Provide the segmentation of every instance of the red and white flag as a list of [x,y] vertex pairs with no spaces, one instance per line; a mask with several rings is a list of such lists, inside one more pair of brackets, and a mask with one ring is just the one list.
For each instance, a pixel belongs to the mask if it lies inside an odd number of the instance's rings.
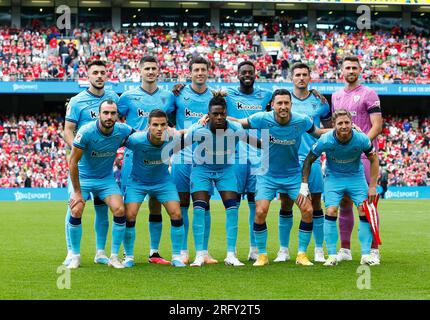
[[380,195],[378,193],[375,199],[372,203],[369,203],[367,198],[363,203],[363,208],[368,221],[369,221],[371,228],[372,233],[374,238],[378,245],[382,244],[379,233],[379,215],[377,209],[377,207]]

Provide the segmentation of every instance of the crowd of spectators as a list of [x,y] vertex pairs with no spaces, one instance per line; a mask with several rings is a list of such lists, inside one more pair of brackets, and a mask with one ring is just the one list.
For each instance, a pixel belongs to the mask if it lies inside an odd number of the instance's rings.
[[[4,27],[0,29],[0,80],[4,81],[53,79],[70,80],[85,80],[87,76],[86,63],[92,59],[100,59],[107,62],[109,80],[113,82],[140,81],[138,66],[139,59],[146,54],[155,55],[160,62],[162,71],[161,78],[166,81],[184,81],[189,73],[187,62],[195,55],[202,55],[214,63],[210,73],[210,81],[237,81],[236,65],[247,58],[255,62],[259,81],[288,81],[288,68],[292,63],[300,61],[308,63],[312,69],[312,81],[327,81],[338,82],[343,80],[339,70],[342,57],[351,54],[357,55],[361,60],[364,81],[383,83],[430,83],[430,39],[416,32],[404,32],[396,27],[390,31],[373,31],[343,32],[334,30],[309,32],[305,29],[296,29],[285,33],[275,28],[269,33],[263,28],[247,32],[243,31],[179,30],[171,29],[167,32],[161,28],[139,29],[127,29],[117,33],[108,28],[102,30],[78,28],[74,29],[69,39],[63,39],[56,27],[40,29],[15,29]],[[270,55],[261,44],[266,40],[274,40],[281,43],[281,48],[276,55]]]
[[429,164],[430,160],[430,133],[429,118],[420,119],[417,116],[408,118],[386,117],[382,133],[378,138],[379,152],[381,168],[381,177],[384,176],[388,186],[426,186],[430,185],[430,168]]
[[0,115],[0,187],[4,188],[19,187],[29,187],[58,188],[67,186],[67,165],[65,143],[62,137],[64,119],[58,114],[50,114],[52,115],[40,114],[42,115],[22,116],[17,117]]
[[[42,114],[34,116],[0,116],[0,187],[4,188],[15,187],[35,187],[58,188],[67,186],[67,176],[66,145],[62,137],[64,119],[58,114]],[[430,162],[430,133],[429,118],[420,119],[416,117],[403,118],[395,117],[386,117],[382,134],[378,137],[380,164],[380,185],[385,181],[388,186],[423,186],[430,185],[430,171],[428,163]],[[119,181],[123,153],[120,150],[114,166],[114,177]]]

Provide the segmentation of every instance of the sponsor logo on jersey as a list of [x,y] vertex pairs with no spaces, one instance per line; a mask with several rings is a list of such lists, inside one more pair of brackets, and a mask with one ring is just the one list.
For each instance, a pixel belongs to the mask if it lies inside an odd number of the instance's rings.
[[147,117],[149,116],[149,112],[145,112],[145,111],[139,108],[137,110],[138,117]]
[[331,156],[330,159],[334,162],[340,164],[346,164],[351,163],[357,160],[357,158],[342,159],[338,159],[333,156]]
[[149,165],[157,165],[165,163],[160,159],[161,160],[145,160],[147,159],[143,160],[144,164]]
[[260,105],[245,105],[240,102],[237,102],[237,109],[240,110],[262,110],[262,106]]
[[97,116],[98,116],[96,111],[90,111],[90,117],[93,119],[97,118]]
[[358,95],[354,95],[353,100],[356,104],[361,98],[362,97]]
[[202,118],[200,117],[204,116],[204,113],[198,112],[192,112],[190,109],[186,108],[185,111],[185,117],[197,117]]
[[292,145],[296,144],[296,140],[295,139],[289,140],[284,140],[273,137],[275,136],[270,135],[269,138],[269,142],[274,144],[287,145]]
[[91,154],[92,157],[96,157],[98,158],[105,157],[109,157],[116,156],[116,152],[108,152],[110,151],[104,152],[92,151]]
[[80,143],[82,136],[79,132],[75,137],[75,141],[78,143]]

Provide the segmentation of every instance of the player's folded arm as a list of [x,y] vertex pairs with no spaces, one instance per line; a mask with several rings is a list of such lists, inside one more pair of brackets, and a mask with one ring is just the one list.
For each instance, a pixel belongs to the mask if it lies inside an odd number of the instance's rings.
[[312,163],[316,160],[318,159],[318,155],[316,155],[311,149],[308,154],[305,160],[304,161],[302,169],[302,182],[304,183],[308,183],[308,179],[311,171]]

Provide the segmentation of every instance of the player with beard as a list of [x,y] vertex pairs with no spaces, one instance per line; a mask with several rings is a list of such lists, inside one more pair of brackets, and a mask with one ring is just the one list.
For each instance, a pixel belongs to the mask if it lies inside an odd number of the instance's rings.
[[113,165],[118,149],[122,147],[134,130],[126,124],[116,123],[118,116],[117,104],[112,100],[107,100],[100,103],[98,120],[89,123],[79,129],[74,139],[69,165],[70,169],[71,188],[69,188],[69,208],[71,213],[68,223],[68,231],[72,254],[71,261],[66,268],[73,269],[79,268],[81,262],[80,249],[82,234],[82,225],[81,220],[86,201],[91,193],[99,198],[108,205],[113,214],[113,219],[111,249],[111,256],[108,261],[108,265],[120,269],[124,267],[118,257],[118,252],[123,241],[126,225],[126,220],[123,200],[121,191],[114,177],[113,170]]
[[[226,103],[227,101],[227,115],[236,118],[247,118],[256,113],[264,111],[272,96],[271,92],[262,89],[254,85],[256,77],[255,66],[251,61],[244,61],[239,64],[237,68],[240,87],[229,87],[227,90]],[[238,199],[238,207],[240,207],[240,202],[243,195],[247,196],[249,211],[248,219],[249,223],[249,230],[250,248],[248,256],[248,260],[256,260],[258,255],[253,228],[253,224],[255,216],[255,196],[256,176],[252,172],[258,168],[258,155],[257,150],[250,145],[243,142],[239,142],[239,147],[236,151],[235,164],[235,170],[237,182]]]
[[[88,64],[88,74],[89,88],[71,98],[67,106],[65,121],[64,138],[69,148],[72,147],[75,134],[82,126],[98,119],[100,102],[110,99],[117,103],[119,98],[115,92],[104,88],[107,79],[106,74],[106,65],[103,61],[95,60]],[[97,196],[93,196],[93,200],[95,211],[95,215],[94,226],[96,238],[96,254],[94,260],[95,263],[108,264],[108,257],[106,256],[105,249],[109,226],[108,209],[107,205]],[[70,216],[70,207],[66,213],[65,226],[66,241],[68,253],[63,265],[69,265],[72,256],[71,247],[68,230],[68,223]],[[69,193],[72,186],[69,178]]]
[[[332,108],[333,112],[339,109],[345,109],[351,113],[353,123],[357,126],[368,136],[377,152],[378,146],[376,137],[381,133],[383,121],[379,97],[373,89],[360,84],[359,77],[362,69],[358,58],[354,56],[349,56],[344,58],[342,66],[342,72],[346,86],[333,94],[332,99]],[[341,248],[338,253],[338,257],[339,261],[346,260],[352,260],[350,245],[351,234],[354,226],[353,205],[352,200],[345,196],[340,205],[339,223],[341,242]],[[370,183],[370,162],[364,154],[361,157],[363,164],[367,182]],[[377,243],[373,240],[371,254],[379,260],[381,260]]]

